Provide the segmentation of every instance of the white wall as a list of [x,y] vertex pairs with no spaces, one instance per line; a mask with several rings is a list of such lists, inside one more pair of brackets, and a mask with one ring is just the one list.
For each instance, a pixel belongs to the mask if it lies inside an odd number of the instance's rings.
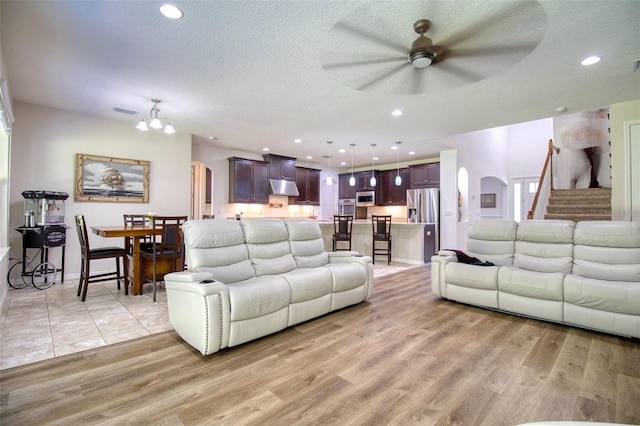
[[[21,234],[14,230],[23,223],[24,200],[20,193],[24,190],[66,191],[70,196],[66,203],[65,222],[68,227],[66,252],[65,275],[71,278],[78,277],[80,266],[79,245],[75,228],[74,215],[84,214],[88,225],[121,225],[123,213],[142,213],[153,211],[167,215],[188,215],[190,210],[191,136],[183,133],[168,135],[161,132],[141,132],[135,128],[135,118],[129,123],[17,102],[13,106],[16,119],[13,128],[11,162],[10,215],[9,236],[13,254],[19,254],[22,246]],[[81,202],[74,202],[75,153],[150,161],[149,203]],[[123,246],[123,241],[105,239],[92,234],[89,241],[92,247],[112,245]],[[54,263],[59,264],[59,249],[51,249],[50,256]],[[112,268],[112,264],[96,263],[95,270]]]
[[[539,178],[543,167],[547,152],[548,146],[548,141],[553,138],[553,118],[545,119],[511,125],[507,127],[508,135],[508,149],[509,178],[517,178],[534,177]],[[510,184],[510,180],[505,181]]]
[[[625,220],[625,217],[631,217],[639,212],[631,212],[627,201],[628,197],[625,181],[630,174],[629,170],[632,166],[625,150],[625,122],[636,120],[640,120],[640,100],[628,102],[611,105],[610,110],[611,140],[611,163],[612,171],[611,175],[612,191],[612,220]],[[640,197],[639,190],[630,188],[629,191],[635,191],[634,197]],[[640,167],[637,164],[633,166],[636,173]]]

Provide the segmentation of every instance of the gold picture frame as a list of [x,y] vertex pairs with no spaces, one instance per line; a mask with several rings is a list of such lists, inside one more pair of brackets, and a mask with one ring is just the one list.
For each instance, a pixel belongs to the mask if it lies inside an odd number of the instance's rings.
[[75,201],[116,202],[132,202],[149,203],[149,175],[150,161],[128,159],[80,154],[76,154],[75,183]]
[[495,208],[496,206],[496,194],[494,193],[488,193],[486,194],[481,194],[481,208]]

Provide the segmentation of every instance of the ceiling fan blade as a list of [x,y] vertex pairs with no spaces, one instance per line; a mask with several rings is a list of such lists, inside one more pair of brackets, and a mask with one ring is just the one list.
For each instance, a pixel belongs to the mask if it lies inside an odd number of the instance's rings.
[[397,73],[407,67],[410,64],[407,62],[400,64],[397,66],[382,74],[378,77],[354,88],[358,90],[365,90],[372,86],[389,77]]
[[490,56],[510,54],[518,53],[527,54],[533,50],[539,43],[527,43],[517,44],[505,46],[478,47],[472,48],[449,49],[449,56],[453,58],[468,57]]
[[391,63],[406,62],[407,61],[406,57],[395,57],[393,58],[367,59],[359,60],[357,61],[343,62],[324,64],[322,68],[327,69],[344,68],[348,67],[364,65],[375,65],[380,64]]
[[424,90],[424,81],[425,75],[424,70],[420,69],[415,69],[414,67],[411,78],[412,79],[411,84],[411,91],[410,89],[411,94],[422,94]]
[[386,46],[400,53],[408,54],[408,47],[402,44],[387,40],[380,37],[374,32],[369,32],[355,27],[343,21],[340,21],[335,24],[333,28],[340,31],[354,35],[360,38],[368,41],[374,43]]
[[460,66],[454,64],[450,62],[444,62],[439,67],[446,72],[470,83],[474,83],[483,79],[487,76],[476,73],[470,71]]
[[543,14],[544,12],[541,7],[536,1],[530,0],[522,0],[524,1],[504,2],[507,6],[487,18],[482,19],[470,26],[466,27],[464,31],[455,34],[443,40],[438,40],[438,44],[445,46],[451,50],[457,45],[470,39],[477,38],[479,33],[498,25],[507,28],[513,26],[512,19],[521,19],[528,16],[528,9],[534,10],[534,8],[539,8]]

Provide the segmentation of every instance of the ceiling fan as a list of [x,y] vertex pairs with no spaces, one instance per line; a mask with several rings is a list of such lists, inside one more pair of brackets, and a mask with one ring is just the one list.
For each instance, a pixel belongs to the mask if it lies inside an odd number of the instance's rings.
[[442,47],[433,45],[432,40],[423,34],[430,28],[431,22],[426,19],[421,19],[415,23],[413,27],[415,32],[419,34],[419,36],[412,44],[409,54],[409,60],[414,68],[419,69],[425,68],[444,59],[447,51]]
[[[392,10],[397,2],[385,2],[388,10],[378,9],[373,16],[360,10],[349,18],[337,22],[330,30],[328,48],[321,60],[322,67],[344,84],[357,90],[379,93],[409,95],[437,92],[474,83],[504,71],[514,65],[532,52],[542,39],[546,22],[546,12],[536,0],[506,1],[491,0],[486,2],[443,2],[435,1],[418,3],[414,10]],[[408,31],[399,32],[398,25],[391,26],[380,17],[393,16],[396,23],[402,21],[406,28],[407,19],[398,15],[410,13],[417,17],[428,15],[431,19],[418,19],[413,25],[413,30],[419,35],[410,44],[406,39]],[[435,33],[436,45],[426,34],[430,29]],[[480,13],[474,8],[485,7]],[[419,9],[430,9],[427,14]],[[403,39],[402,43],[392,38]],[[395,32],[388,29],[395,28]]]

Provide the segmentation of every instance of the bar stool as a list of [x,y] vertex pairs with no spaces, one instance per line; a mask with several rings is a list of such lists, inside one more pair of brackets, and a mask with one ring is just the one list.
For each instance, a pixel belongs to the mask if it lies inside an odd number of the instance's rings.
[[[372,215],[372,225],[373,229],[372,236],[372,259],[375,264],[375,255],[386,255],[388,264],[391,262],[392,242],[390,231],[391,227],[391,215]],[[387,246],[383,248],[376,246],[376,243],[383,243]]]
[[[353,216],[349,215],[334,215],[333,251],[347,250],[351,252],[351,244],[352,230]],[[337,248],[338,242],[344,242],[348,243],[348,248]]]

